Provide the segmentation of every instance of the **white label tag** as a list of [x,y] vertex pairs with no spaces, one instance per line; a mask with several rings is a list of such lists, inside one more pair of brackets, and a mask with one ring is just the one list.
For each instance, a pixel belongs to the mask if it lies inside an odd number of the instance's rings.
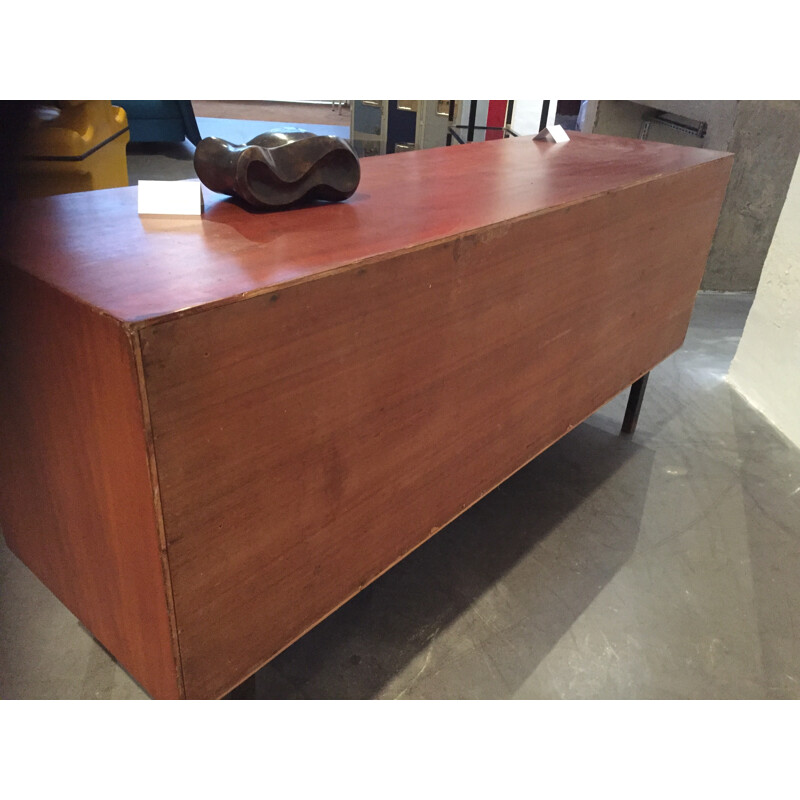
[[203,209],[203,200],[201,186],[199,180],[163,181],[142,180],[138,182],[138,212],[140,216],[178,217],[201,217]]
[[562,143],[570,141],[567,133],[561,125],[552,125],[544,128],[534,137],[534,141],[546,141],[552,143]]

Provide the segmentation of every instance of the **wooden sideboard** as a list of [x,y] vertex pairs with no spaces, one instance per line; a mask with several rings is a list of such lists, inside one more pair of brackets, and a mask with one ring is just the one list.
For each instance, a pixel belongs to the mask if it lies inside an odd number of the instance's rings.
[[256,215],[209,191],[202,221],[139,219],[135,187],[66,195],[28,202],[18,209],[17,239],[4,257],[0,326],[0,519],[9,548],[51,589],[152,697],[215,698],[223,695],[682,344],[733,162],[729,154],[626,139],[576,134],[559,146],[525,137],[365,159],[359,191],[346,203]]

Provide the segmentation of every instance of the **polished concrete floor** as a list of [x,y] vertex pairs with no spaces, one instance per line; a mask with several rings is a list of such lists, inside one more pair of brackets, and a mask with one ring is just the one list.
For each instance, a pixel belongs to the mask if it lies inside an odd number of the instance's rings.
[[[635,436],[618,436],[626,397],[616,398],[261,670],[256,677],[256,696],[264,698],[800,698],[800,453],[724,382],[752,299],[751,295],[700,294],[684,348],[653,370]],[[2,698],[138,698],[146,695],[3,544],[0,551],[0,691]]]
[[344,126],[349,127],[351,119],[351,110],[349,106],[338,105],[334,107],[331,102],[319,103],[304,103],[280,101],[266,101],[192,100],[192,105],[196,117],[249,120],[270,120],[294,125],[311,124]]

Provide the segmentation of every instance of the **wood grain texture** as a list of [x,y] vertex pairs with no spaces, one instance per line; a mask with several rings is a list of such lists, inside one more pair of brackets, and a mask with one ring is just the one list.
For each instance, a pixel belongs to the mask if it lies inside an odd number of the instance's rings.
[[131,341],[119,325],[17,269],[3,266],[0,277],[0,519],[8,546],[76,616],[153,697],[178,698],[179,684],[156,522],[138,384]]
[[577,135],[566,146],[531,142],[530,137],[365,159],[361,186],[351,202],[258,215],[209,194],[202,222],[139,220],[135,188],[59,196],[21,205],[17,227],[27,235],[11,248],[3,278],[0,326],[0,517],[10,546],[154,697],[220,697],[491,489],[681,345],[730,173],[730,155],[625,139]]
[[206,211],[201,222],[142,220],[136,215],[136,187],[58,196],[30,202],[20,209],[19,227],[37,231],[14,245],[11,260],[56,287],[121,320],[135,323],[307,280],[366,259],[373,259],[538,213],[712,162],[724,155],[713,151],[627,139],[571,133],[572,141],[562,146],[533,141],[528,137],[397,154],[362,160],[362,179],[357,193],[347,202],[268,214],[252,214],[220,195],[206,191]]
[[[419,544],[680,346],[686,331],[725,190],[731,160],[725,158],[632,183],[544,213],[515,217],[522,207],[491,194],[482,216],[471,216],[470,179],[446,176],[450,193],[465,201],[463,228],[494,220],[474,233],[413,248],[326,276],[140,329],[187,697],[220,697]],[[506,146],[501,142],[475,146],[476,168],[486,184],[508,178],[489,155],[484,164],[477,154]],[[438,188],[426,203],[419,188],[417,223],[429,214],[432,235],[440,236]],[[616,157],[616,144],[608,157],[584,162],[588,186]],[[518,153],[525,143],[533,163],[545,157],[526,141],[508,147]],[[542,201],[567,191],[531,189]],[[421,174],[408,179],[416,187],[429,186]]]

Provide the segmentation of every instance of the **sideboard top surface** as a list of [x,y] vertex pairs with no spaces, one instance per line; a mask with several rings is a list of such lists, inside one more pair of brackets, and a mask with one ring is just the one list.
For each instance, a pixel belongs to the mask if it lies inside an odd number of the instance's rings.
[[362,182],[350,201],[276,212],[250,213],[228,198],[204,189],[205,210],[201,220],[139,218],[137,211],[137,188],[131,187],[55,196],[22,203],[18,239],[9,250],[11,262],[67,293],[126,323],[147,323],[191,309],[302,282],[363,261],[414,248],[584,200],[722,158],[731,154],[631,139],[572,133],[570,142],[560,145],[533,141],[530,136],[362,159]]

